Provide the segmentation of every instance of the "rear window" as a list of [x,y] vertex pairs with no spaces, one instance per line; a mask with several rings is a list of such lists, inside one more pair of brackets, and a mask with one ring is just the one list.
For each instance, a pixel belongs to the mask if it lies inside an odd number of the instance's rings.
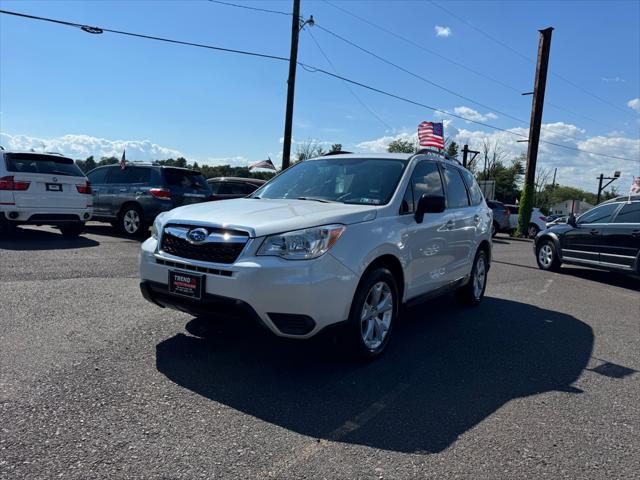
[[60,156],[50,155],[33,154],[29,153],[25,154],[16,154],[10,153],[5,155],[7,169],[9,172],[22,173],[34,173],[58,175],[71,176],[85,176],[72,159]]
[[167,186],[181,187],[186,189],[205,190],[209,190],[209,187],[204,177],[198,172],[186,170],[174,169],[164,169],[164,176]]

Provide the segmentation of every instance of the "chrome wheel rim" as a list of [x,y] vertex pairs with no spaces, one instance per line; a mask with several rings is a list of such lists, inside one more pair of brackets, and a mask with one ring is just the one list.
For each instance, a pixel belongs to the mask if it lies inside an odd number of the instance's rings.
[[529,229],[529,237],[532,238],[536,236],[537,234],[537,228],[533,226],[530,226]]
[[473,280],[473,287],[474,299],[479,300],[483,293],[486,280],[486,263],[484,257],[479,257],[477,262]]
[[377,282],[369,291],[365,299],[361,314],[361,333],[363,341],[366,347],[372,350],[376,349],[382,344],[388,333],[390,328],[393,314],[393,299],[391,289],[386,282]]
[[133,210],[129,210],[124,214],[123,221],[123,225],[126,232],[130,234],[133,234],[137,232],[140,226],[140,217],[137,211]]
[[541,265],[545,267],[549,267],[553,260],[553,251],[551,247],[548,243],[544,243],[539,250],[538,254],[538,258]]

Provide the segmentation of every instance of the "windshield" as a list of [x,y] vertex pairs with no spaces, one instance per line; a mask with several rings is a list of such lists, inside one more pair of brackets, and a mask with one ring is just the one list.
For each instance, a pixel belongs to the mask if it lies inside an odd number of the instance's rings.
[[9,153],[5,155],[7,169],[9,172],[22,173],[31,173],[50,174],[68,176],[85,176],[72,159],[60,156],[36,154],[28,153],[20,154]]
[[276,177],[251,195],[252,198],[282,199],[298,199],[337,202],[353,204],[383,205],[389,202],[401,177],[407,162],[402,160],[386,159],[327,159],[311,160],[300,162]]

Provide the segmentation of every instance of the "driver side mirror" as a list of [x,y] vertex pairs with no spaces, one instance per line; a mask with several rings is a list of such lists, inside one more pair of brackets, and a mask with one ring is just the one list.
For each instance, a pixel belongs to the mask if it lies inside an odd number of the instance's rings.
[[417,223],[422,223],[424,218],[424,213],[440,213],[444,211],[446,206],[445,203],[445,197],[440,195],[429,195],[425,193],[420,197],[415,214],[415,219]]
[[572,214],[568,217],[567,222],[567,224],[575,228],[577,225],[576,218],[574,214]]

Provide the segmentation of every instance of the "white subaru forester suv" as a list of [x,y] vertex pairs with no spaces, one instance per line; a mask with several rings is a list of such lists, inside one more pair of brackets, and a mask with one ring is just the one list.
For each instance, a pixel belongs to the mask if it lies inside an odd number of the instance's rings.
[[348,154],[328,155],[295,164],[246,198],[184,206],[159,215],[153,225],[152,236],[142,244],[140,262],[141,288],[144,298],[160,306],[174,308],[195,315],[251,316],[281,337],[309,338],[331,324],[344,323],[354,352],[365,357],[375,357],[386,348],[402,304],[454,290],[466,305],[476,305],[483,299],[491,257],[492,215],[472,174],[457,163],[427,149],[416,154]]
[[93,208],[92,190],[87,178],[73,160],[59,154],[27,152],[11,152],[0,149],[0,234],[19,225],[52,225],[58,227],[63,235],[73,237],[80,235],[87,220],[91,219]]

